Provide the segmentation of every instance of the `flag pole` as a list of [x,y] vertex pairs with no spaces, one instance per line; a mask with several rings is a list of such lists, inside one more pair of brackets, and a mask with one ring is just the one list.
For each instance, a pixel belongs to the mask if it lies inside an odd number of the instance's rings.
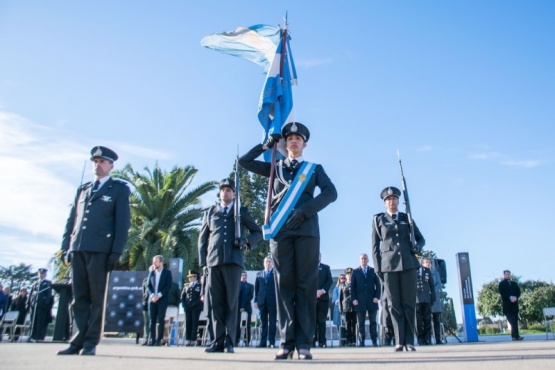
[[[275,143],[272,148],[271,164],[270,171],[270,175],[268,183],[267,203],[266,206],[264,222],[265,225],[269,225],[270,219],[273,187],[275,179],[275,168],[277,148],[277,143]],[[281,42],[282,47],[281,51],[280,60],[280,79],[283,80],[283,67],[285,55],[287,51],[287,14],[284,19],[284,29],[281,36],[282,37]],[[278,96],[278,100],[282,99]]]

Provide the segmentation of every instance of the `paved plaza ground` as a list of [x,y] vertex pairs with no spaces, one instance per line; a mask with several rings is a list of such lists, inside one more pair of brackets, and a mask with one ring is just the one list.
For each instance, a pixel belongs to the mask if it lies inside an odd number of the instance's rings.
[[57,356],[55,352],[68,346],[64,343],[11,343],[4,341],[0,345],[1,368],[13,370],[28,369],[67,370],[100,370],[119,369],[124,370],[159,369],[200,369],[204,370],[221,369],[241,370],[252,369],[290,369],[294,368],[311,369],[360,369],[365,368],[407,369],[484,369],[488,370],[503,369],[555,369],[555,340],[546,340],[544,335],[534,335],[521,342],[511,342],[509,336],[481,337],[479,342],[471,343],[451,342],[447,345],[418,347],[416,352],[393,353],[392,347],[370,348],[335,347],[313,349],[314,360],[310,361],[293,360],[281,361],[273,360],[276,349],[261,349],[250,347],[238,347],[234,354],[221,353],[211,354],[205,353],[203,347],[146,347],[135,344],[135,339],[117,338],[104,338],[97,348],[97,355],[93,357],[83,356]]

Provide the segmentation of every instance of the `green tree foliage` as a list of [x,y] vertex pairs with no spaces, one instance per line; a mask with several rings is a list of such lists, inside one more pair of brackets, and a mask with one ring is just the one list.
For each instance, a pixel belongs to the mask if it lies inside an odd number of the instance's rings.
[[[520,281],[519,277],[512,276],[512,280],[519,284],[521,291],[521,296],[519,302],[519,307],[521,319],[525,325],[531,323],[540,323],[543,319],[543,308],[555,306],[555,285],[541,281],[536,281],[532,280],[526,281]],[[478,295],[477,309],[479,314],[483,316],[503,316],[502,303],[498,288],[500,280],[496,279],[483,285]]]
[[120,268],[132,270],[146,270],[151,265],[152,257],[159,254],[164,256],[166,260],[177,257],[185,259],[184,271],[198,269],[197,237],[202,213],[200,197],[216,188],[216,181],[207,182],[191,189],[191,184],[198,170],[191,166],[175,167],[169,172],[164,171],[156,164],[154,169],[145,168],[146,175],[136,171],[128,164],[121,170],[112,171],[112,176],[124,180],[130,184],[132,191],[130,203],[131,209],[131,227],[128,240],[120,261]]
[[[239,168],[240,188],[241,193],[240,196],[242,206],[246,207],[254,218],[259,226],[263,225],[267,199],[266,201],[268,186],[268,178],[260,175],[250,173],[243,168]],[[245,270],[259,270],[263,268],[263,259],[269,254],[269,241],[262,241],[256,246],[245,253]],[[230,173],[230,178],[235,179],[235,169]]]
[[9,287],[11,292],[17,292],[22,288],[26,288],[31,286],[38,278],[37,271],[33,271],[32,265],[26,265],[22,263],[18,265],[11,265],[7,267],[0,267],[0,281],[3,281],[5,286]]

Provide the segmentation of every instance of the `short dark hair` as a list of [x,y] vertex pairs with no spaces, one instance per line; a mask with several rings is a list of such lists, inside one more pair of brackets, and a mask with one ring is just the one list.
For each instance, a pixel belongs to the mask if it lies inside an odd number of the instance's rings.
[[503,274],[508,273],[510,274],[512,272],[509,270],[505,270],[504,269]]

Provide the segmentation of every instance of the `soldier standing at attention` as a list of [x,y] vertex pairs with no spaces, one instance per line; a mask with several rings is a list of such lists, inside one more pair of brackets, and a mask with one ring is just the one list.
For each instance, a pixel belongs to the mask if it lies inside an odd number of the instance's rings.
[[48,325],[52,320],[52,314],[51,310],[53,305],[53,301],[51,281],[45,278],[48,270],[44,268],[40,268],[38,271],[39,278],[32,287],[30,293],[30,303],[32,310],[32,332],[29,341],[34,342],[42,342],[45,338]]
[[192,346],[196,344],[197,338],[197,333],[200,315],[203,309],[203,303],[201,299],[202,291],[202,287],[198,279],[198,275],[196,271],[192,271],[190,270],[187,276],[189,283],[184,286],[181,298],[185,313],[185,334],[186,346]]
[[[288,157],[275,163],[274,171],[275,179],[271,193],[272,202],[271,206],[272,214],[266,238],[270,238],[270,248],[274,261],[279,318],[281,333],[281,348],[275,356],[276,361],[291,358],[296,348],[299,359],[308,360],[313,359],[310,351],[316,323],[316,308],[320,243],[318,213],[338,197],[335,187],[321,165],[303,161],[303,151],[311,134],[306,126],[297,122],[291,122],[284,126],[280,135],[270,136],[265,145],[259,144],[239,159],[239,164],[249,171],[270,178],[272,164],[255,160],[266,150],[273,147],[282,136],[284,140]],[[320,193],[314,197],[316,187],[320,188]]]
[[96,146],[91,151],[91,159],[96,180],[86,183],[78,188],[66,225],[61,246],[63,262],[71,261],[73,298],[72,309],[76,331],[67,349],[58,351],[58,355],[95,355],[95,349],[100,340],[105,289],[107,281],[107,273],[114,269],[127,241],[130,224],[130,208],[129,203],[130,191],[125,182],[112,179],[110,174],[118,157],[114,151],[102,146]]
[[417,269],[421,266],[412,250],[421,249],[426,242],[415,223],[414,232],[417,246],[411,245],[409,221],[407,214],[398,211],[399,198],[401,194],[400,190],[394,187],[387,187],[380,194],[386,206],[386,212],[373,215],[372,240],[372,252],[375,271],[383,282],[384,286],[384,291],[395,332],[395,352],[403,351],[403,347],[408,351],[415,351],[414,343],[415,321],[416,289]]
[[430,259],[423,257],[421,261],[422,266],[418,269],[417,288],[416,313],[418,345],[431,345],[431,329],[432,312],[431,310],[432,304],[435,300],[435,286],[431,269],[426,266],[430,266]]
[[[234,348],[237,330],[237,318],[238,300],[240,288],[240,277],[244,267],[244,249],[255,246],[262,238],[262,232],[245,206],[238,210],[234,208],[235,184],[232,179],[223,179],[220,184],[220,203],[209,208],[205,211],[199,235],[198,245],[199,257],[199,265],[205,269],[207,274],[207,280],[206,291],[211,313],[210,321],[213,322],[214,339],[209,347],[204,350],[208,353],[221,352],[234,353]],[[234,216],[235,212],[240,212],[241,227],[249,230],[250,234],[239,241],[235,241],[235,227]]]

